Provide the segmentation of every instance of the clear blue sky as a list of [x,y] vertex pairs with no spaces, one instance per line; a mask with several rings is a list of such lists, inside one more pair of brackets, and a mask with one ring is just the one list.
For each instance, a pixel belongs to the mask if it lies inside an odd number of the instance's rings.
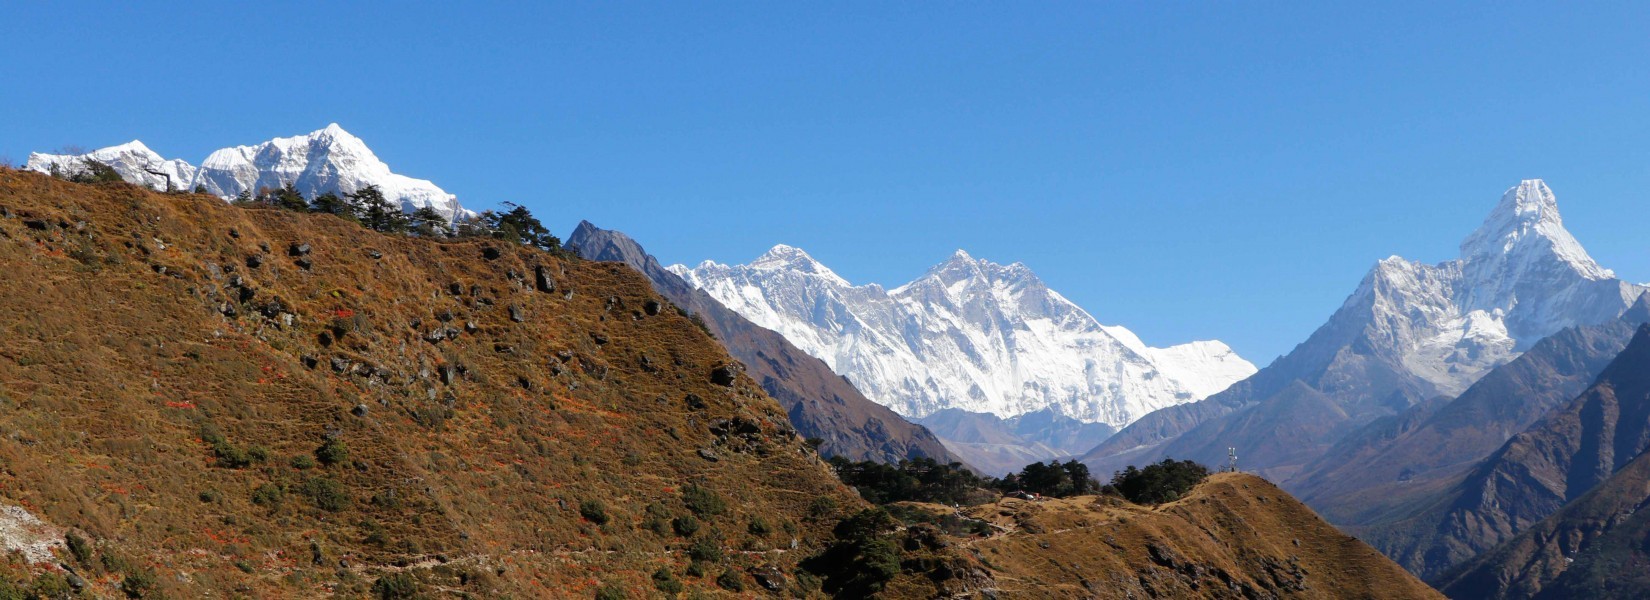
[[1632,281],[1650,281],[1650,242],[1644,217],[1650,190],[1650,5],[1601,3],[1371,4],[1360,8],[1325,2],[1115,3],[706,3],[446,4],[417,8],[349,3],[179,3],[162,6],[26,2],[9,4],[0,23],[0,158],[72,144],[93,148],[139,138],[164,155],[199,162],[212,148],[307,132],[335,121],[366,140],[396,171],[434,181],[476,208],[510,200],[529,206],[562,236],[581,218],[631,233],[666,262],[745,262],[779,241],[803,247],[853,282],[903,283],[958,248],[998,262],[1023,261],[1103,322],[1128,326],[1154,345],[1219,337],[1259,364],[1299,343],[1337,307],[1373,262],[1393,253],[1430,262],[1448,259],[1506,188],[1525,177],[1545,177],[1558,193],[1568,225],[1599,261]]

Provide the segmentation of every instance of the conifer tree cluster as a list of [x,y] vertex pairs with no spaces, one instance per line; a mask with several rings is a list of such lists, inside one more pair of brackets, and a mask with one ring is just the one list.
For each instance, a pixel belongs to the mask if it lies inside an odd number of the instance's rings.
[[488,210],[475,217],[461,217],[451,221],[429,206],[421,207],[409,213],[385,196],[380,188],[370,185],[351,193],[340,194],[327,192],[306,200],[292,183],[276,189],[262,188],[255,194],[243,190],[234,200],[235,204],[332,215],[358,223],[374,231],[415,235],[422,237],[443,238],[489,237],[527,245],[554,252],[560,250],[560,241],[526,207],[510,202],[504,202],[505,211]]

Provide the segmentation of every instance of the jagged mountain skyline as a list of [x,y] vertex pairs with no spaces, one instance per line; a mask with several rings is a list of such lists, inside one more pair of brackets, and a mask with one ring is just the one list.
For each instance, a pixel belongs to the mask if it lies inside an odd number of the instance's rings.
[[[1011,28],[988,6],[958,12],[870,8],[877,18],[845,19],[820,6],[768,6],[756,11],[659,7],[613,11],[575,5],[407,9],[407,22],[428,23],[471,45],[405,44],[381,53],[352,41],[407,37],[403,23],[359,7],[342,8],[321,24],[303,14],[246,7],[150,14],[43,5],[18,10],[9,39],[32,54],[0,94],[10,117],[0,122],[0,160],[74,144],[93,149],[139,139],[164,156],[198,162],[216,149],[309,131],[335,121],[362,138],[396,171],[435,182],[477,210],[510,199],[559,224],[585,219],[633,234],[664,262],[743,262],[779,241],[802,247],[851,281],[907,281],[953,249],[1032,264],[1050,285],[1084,307],[1129,325],[1149,345],[1213,336],[1261,365],[1289,350],[1337,306],[1371,262],[1394,253],[1431,264],[1454,256],[1454,242],[1480,220],[1482,192],[1531,176],[1545,178],[1566,196],[1566,223],[1594,256],[1629,281],[1650,282],[1650,253],[1616,220],[1641,206],[1650,181],[1638,143],[1650,118],[1640,106],[1650,83],[1620,74],[1640,72],[1648,14],[1630,4],[1597,8],[1556,23],[1547,7],[1527,5],[1440,19],[1365,6],[1225,6],[1192,11],[1140,3],[1022,10]],[[313,43],[280,48],[280,65],[302,65],[298,74],[266,72],[248,61],[271,51],[259,35],[207,40],[157,31],[222,31],[216,20],[306,32]],[[787,36],[753,23],[772,17],[820,28]],[[568,23],[562,37],[542,35],[533,24]],[[1198,314],[1209,305],[1227,307],[1245,318]],[[476,35],[477,20],[503,24],[499,34]],[[695,35],[663,36],[685,20],[696,24]],[[152,57],[147,67],[119,65],[116,56]]]
[[674,264],[670,270],[746,318],[777,331],[854,383],[870,398],[910,418],[926,417],[938,411],[957,408],[1009,418],[1046,409],[1083,422],[1123,426],[1156,409],[1199,400],[1255,373],[1255,367],[1218,340],[1199,340],[1161,348],[1148,346],[1123,325],[1106,325],[1044,283],[1025,263],[1004,265],[977,258],[960,249],[916,279],[891,289],[876,283],[853,285],[799,248],[779,244],[748,264],[729,266],[706,260],[691,268]]
[[369,186],[377,186],[386,198],[410,212],[427,206],[450,220],[475,216],[474,212],[462,207],[456,198],[428,180],[412,178],[393,171],[359,138],[334,123],[307,134],[276,138],[256,144],[227,147],[211,152],[198,166],[179,158],[165,158],[139,140],[85,152],[32,152],[24,168],[47,173],[73,173],[83,171],[90,160],[110,166],[127,181],[160,191],[198,190],[226,199],[290,185],[308,199],[325,193],[348,194]]

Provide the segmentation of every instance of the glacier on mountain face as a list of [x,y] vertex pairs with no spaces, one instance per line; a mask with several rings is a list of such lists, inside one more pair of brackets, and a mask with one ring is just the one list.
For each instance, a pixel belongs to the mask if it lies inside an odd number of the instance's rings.
[[[259,144],[220,149],[210,154],[198,168],[182,160],[167,160],[137,141],[78,155],[32,153],[25,168],[50,173],[54,167],[63,172],[81,169],[87,157],[109,165],[129,182],[160,190],[192,190],[198,187],[211,194],[230,200],[242,192],[256,193],[263,188],[275,189],[291,184],[308,199],[329,192],[341,194],[353,193],[369,185],[377,185],[387,199],[398,203],[409,212],[428,206],[451,221],[476,215],[460,206],[456,199],[431,182],[394,173],[363,142],[334,123],[307,135],[273,139]],[[157,174],[166,173],[170,179]]]
[[1078,420],[1122,426],[1157,408],[1204,398],[1253,373],[1256,368],[1218,341],[1195,342],[1169,348],[1150,348],[1125,328],[1103,326],[1081,308],[1049,288],[1023,264],[1000,265],[971,257],[961,250],[914,281],[889,291],[876,284],[854,286],[796,247],[778,245],[748,265],[730,266],[707,261],[692,269],[678,264],[669,269],[757,324],[775,330],[808,353],[821,359],[872,399],[910,417],[923,417],[948,407],[1008,417],[1049,409]]

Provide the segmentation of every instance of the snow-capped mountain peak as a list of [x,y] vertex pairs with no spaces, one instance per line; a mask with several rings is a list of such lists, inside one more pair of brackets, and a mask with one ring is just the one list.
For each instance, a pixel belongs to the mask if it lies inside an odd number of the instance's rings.
[[1372,352],[1394,358],[1410,372],[1435,385],[1438,393],[1457,394],[1489,369],[1509,361],[1535,342],[1566,327],[1603,322],[1619,315],[1645,288],[1616,280],[1612,272],[1599,266],[1563,225],[1555,195],[1543,181],[1530,178],[1507,190],[1481,226],[1462,241],[1460,258],[1431,266],[1394,256],[1379,261],[1323,331],[1337,331],[1336,344],[1352,343],[1345,337],[1363,332],[1371,337],[1361,344]]
[[1523,274],[1531,265],[1555,260],[1568,266],[1583,278],[1595,280],[1613,278],[1612,272],[1599,266],[1563,225],[1555,195],[1541,179],[1529,179],[1508,190],[1481,226],[1461,243],[1461,259],[1469,263],[1483,265],[1485,270],[1515,277]]
[[692,269],[677,264],[669,269],[757,324],[773,329],[853,382],[868,397],[908,416],[920,417],[949,407],[1010,417],[1048,408],[1084,421],[1123,425],[1157,408],[1205,397],[1256,371],[1254,367],[1218,342],[1161,349],[1148,347],[1124,327],[1102,327],[1092,316],[1054,291],[1023,264],[1000,265],[959,250],[914,281],[888,291],[875,284],[852,286],[800,250],[783,244],[747,265],[727,266],[707,261]]
[[450,219],[475,215],[459,205],[455,197],[430,182],[394,173],[362,140],[335,123],[308,134],[275,139],[255,145],[225,148],[212,152],[198,168],[183,160],[166,160],[138,140],[80,155],[31,154],[27,168],[47,172],[53,168],[80,168],[87,157],[110,165],[128,181],[157,189],[196,189],[228,199],[245,192],[251,193],[292,184],[308,198],[329,192],[345,194],[376,184],[388,199],[398,202],[408,211],[427,206]]

